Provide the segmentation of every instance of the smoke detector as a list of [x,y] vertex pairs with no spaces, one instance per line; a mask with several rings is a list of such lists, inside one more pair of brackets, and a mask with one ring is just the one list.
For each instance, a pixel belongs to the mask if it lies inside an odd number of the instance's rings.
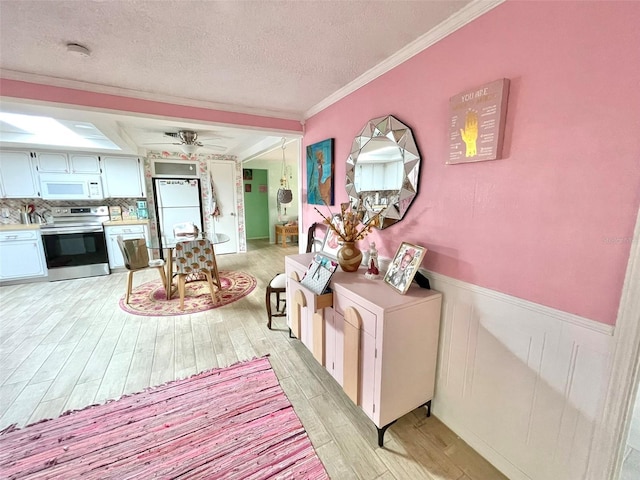
[[84,57],[88,57],[91,55],[91,51],[87,47],[83,45],[78,43],[71,42],[66,44],[67,51],[77,56]]

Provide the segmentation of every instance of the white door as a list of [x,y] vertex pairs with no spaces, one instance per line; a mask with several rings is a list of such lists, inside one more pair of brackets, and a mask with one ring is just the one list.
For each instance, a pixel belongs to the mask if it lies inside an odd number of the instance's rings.
[[[216,162],[212,161],[209,165],[210,172],[213,179],[213,186],[220,215],[213,219],[209,216],[209,234],[226,234],[230,239],[229,241],[215,245],[216,254],[237,253],[238,251],[239,238],[237,209],[236,186],[236,166],[234,162]],[[205,214],[210,216],[209,206],[205,204]]]

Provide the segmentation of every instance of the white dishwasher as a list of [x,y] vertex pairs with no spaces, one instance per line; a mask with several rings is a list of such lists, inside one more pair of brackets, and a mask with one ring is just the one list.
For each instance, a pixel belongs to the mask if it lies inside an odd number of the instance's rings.
[[136,224],[132,225],[105,225],[104,228],[107,245],[107,249],[110,269],[119,268],[124,268],[124,260],[116,239],[121,235],[123,239],[135,239],[142,238],[148,241],[148,229],[147,225],[141,224]]
[[4,281],[43,277],[47,276],[47,271],[41,234],[38,229],[30,229],[26,230],[10,230],[0,231],[0,281]]

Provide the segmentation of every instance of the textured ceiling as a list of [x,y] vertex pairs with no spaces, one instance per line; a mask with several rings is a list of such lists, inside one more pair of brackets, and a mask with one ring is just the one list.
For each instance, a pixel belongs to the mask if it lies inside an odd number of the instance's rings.
[[[313,1],[293,0],[150,0],[0,0],[0,75],[4,77],[164,101],[209,107],[278,117],[298,119],[353,81],[470,4],[472,0],[366,0]],[[92,122],[127,153],[150,149],[175,149],[172,139],[162,134],[180,129],[196,130],[204,140],[211,135],[218,137],[204,143],[215,147],[200,147],[199,152],[232,154],[243,160],[280,147],[282,133],[253,131],[220,125],[200,124],[183,120],[126,116],[113,112],[100,112],[26,103],[5,98],[0,105],[2,111],[52,116],[61,119]],[[68,53],[66,46],[70,42],[84,44],[92,51],[89,58]],[[4,124],[0,126],[0,147],[19,147]]]
[[[251,0],[247,1],[89,0],[0,0],[0,69],[20,72],[126,89],[136,92],[223,104],[236,111],[257,110],[300,119],[305,112],[440,23],[467,4],[470,0],[454,1],[413,0],[337,1]],[[68,41],[86,45],[93,52],[89,58],[72,55],[66,51]]]

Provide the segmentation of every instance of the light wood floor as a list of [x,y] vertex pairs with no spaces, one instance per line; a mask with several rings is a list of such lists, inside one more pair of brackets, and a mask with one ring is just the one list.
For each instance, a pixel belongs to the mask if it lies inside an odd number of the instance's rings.
[[[138,317],[123,312],[117,304],[125,289],[125,273],[87,279],[0,287],[0,429],[15,422],[21,425],[56,416],[69,409],[76,409],[209,369],[268,354],[276,373],[332,480],[359,479],[497,480],[505,478],[435,417],[426,418],[424,410],[416,410],[403,417],[386,432],[384,448],[378,448],[376,429],[363,412],[352,404],[332,378],[297,340],[289,339],[284,317],[274,319],[274,331],[267,330],[264,297],[266,283],[277,273],[284,270],[284,255],[297,253],[297,246],[283,248],[260,240],[249,243],[249,253],[219,256],[219,269],[245,271],[258,278],[258,286],[250,295],[230,305],[198,314],[170,317]],[[135,274],[134,286],[157,277],[153,269]]]

